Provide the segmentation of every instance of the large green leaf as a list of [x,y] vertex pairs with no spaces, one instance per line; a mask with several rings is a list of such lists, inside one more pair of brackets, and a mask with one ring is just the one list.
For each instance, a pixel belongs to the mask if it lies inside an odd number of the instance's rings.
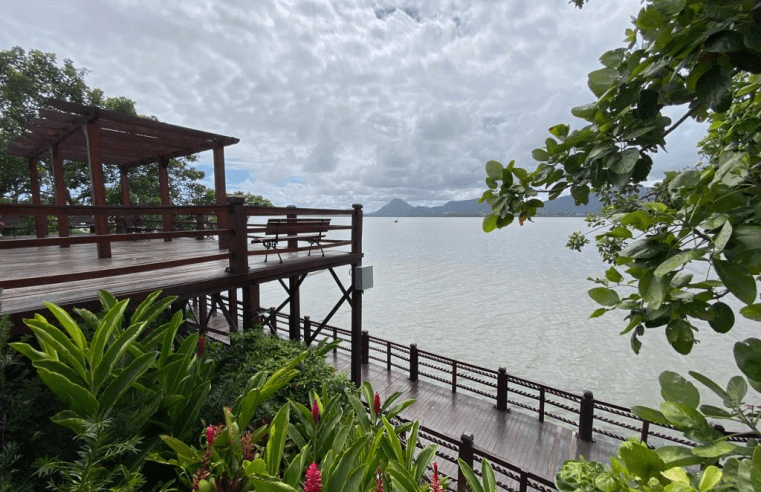
[[111,373],[118,361],[120,361],[127,351],[130,345],[147,326],[143,323],[139,323],[131,326],[126,330],[111,344],[98,365],[94,367],[93,380],[93,387],[95,392],[98,392]]
[[604,94],[618,80],[619,74],[617,70],[612,68],[604,68],[591,72],[588,76],[588,86],[590,89],[598,98]]
[[690,353],[695,341],[694,338],[693,327],[686,321],[682,319],[674,319],[669,322],[666,328],[666,335],[669,342],[676,351],[682,355],[686,355]]
[[713,264],[720,279],[731,293],[746,304],[750,305],[756,301],[757,293],[756,281],[748,271],[735,263],[719,259],[714,259]]
[[678,253],[675,255],[668,258],[655,269],[653,273],[655,277],[662,277],[677,268],[691,261],[702,257],[707,251],[706,249],[700,248],[699,249],[689,250]]
[[287,437],[288,423],[290,412],[290,405],[283,405],[277,413],[270,424],[269,437],[266,448],[266,455],[267,471],[269,475],[275,476],[279,475],[280,464],[283,459],[283,454],[285,443]]
[[137,380],[141,376],[149,369],[157,357],[157,352],[142,355],[136,359],[127,367],[120,372],[118,376],[113,379],[99,396],[98,400],[102,412],[106,412],[119,402],[121,397]]
[[691,383],[678,374],[671,371],[663,371],[659,377],[662,398],[667,401],[678,402],[696,410],[700,402],[700,394],[696,387]]
[[81,352],[85,351],[87,347],[87,342],[85,336],[75,321],[71,318],[67,312],[55,304],[48,302],[43,303],[56,318],[69,335],[74,343]]
[[733,327],[735,319],[733,310],[727,305],[721,302],[717,302],[708,307],[707,311],[709,324],[713,330],[719,333],[726,333]]
[[754,338],[749,338],[741,342],[737,342],[734,346],[734,352],[735,360],[739,369],[750,379],[761,382],[761,340]]
[[123,320],[123,315],[130,300],[126,299],[119,302],[113,303],[108,311],[100,322],[92,338],[91,351],[91,361],[92,367],[97,367],[100,363],[104,355],[105,348],[117,328],[121,328]]
[[598,287],[589,290],[588,292],[589,296],[599,304],[606,306],[615,306],[620,300],[618,293],[614,290],[609,288],[603,287]]
[[87,389],[76,383],[69,380],[64,376],[58,373],[53,372],[44,368],[39,368],[38,373],[39,377],[46,385],[59,399],[65,406],[82,416],[89,417],[94,417],[97,413],[99,409],[99,404],[95,397]]
[[752,304],[744,307],[740,309],[740,313],[745,317],[754,321],[761,321],[761,304],[757,303],[756,304]]
[[645,270],[640,279],[638,285],[638,290],[643,299],[648,303],[650,308],[654,309],[658,309],[664,301],[669,288],[669,279],[666,277],[656,277],[654,274],[654,270]]
[[55,358],[64,360],[79,376],[84,381],[90,382],[90,376],[84,354],[77,346],[56,327],[47,322],[42,316],[37,316],[33,319],[24,321],[41,343],[42,348],[47,347],[55,351]]

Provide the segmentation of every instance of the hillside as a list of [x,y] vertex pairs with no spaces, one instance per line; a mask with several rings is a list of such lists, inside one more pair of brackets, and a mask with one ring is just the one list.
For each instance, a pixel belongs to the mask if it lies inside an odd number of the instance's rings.
[[[485,203],[479,204],[477,199],[454,201],[450,201],[441,206],[429,207],[418,206],[414,207],[403,200],[396,198],[375,212],[366,214],[367,216],[384,217],[413,217],[484,216],[490,212],[490,207]],[[539,216],[585,216],[590,213],[597,213],[603,204],[594,196],[590,196],[590,202],[587,206],[576,207],[572,197],[566,195],[551,202],[545,202],[545,207],[537,212]]]

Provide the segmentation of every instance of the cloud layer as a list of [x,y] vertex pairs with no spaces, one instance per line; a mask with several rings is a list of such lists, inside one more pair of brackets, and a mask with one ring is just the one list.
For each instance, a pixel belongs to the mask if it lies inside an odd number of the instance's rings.
[[[176,1],[172,0],[41,0],[33,2],[9,0],[0,19],[0,46],[50,51],[92,71],[86,82],[112,96],[125,96],[135,100],[139,111],[167,122],[238,137],[242,142],[226,149],[229,191],[239,189],[270,198],[275,204],[342,208],[361,202],[371,212],[395,197],[423,206],[479,196],[484,187],[484,164],[488,159],[511,160],[533,167],[530,152],[545,140],[549,126],[572,119],[569,108],[591,101],[585,74],[599,67],[598,56],[620,45],[624,30],[640,7],[640,0],[594,0],[579,12],[562,0],[451,1],[275,0]],[[689,127],[670,136],[676,142],[672,154],[659,156],[658,169],[685,167],[697,160],[693,144],[700,138],[700,128]],[[201,155],[201,168],[210,169],[211,156]]]

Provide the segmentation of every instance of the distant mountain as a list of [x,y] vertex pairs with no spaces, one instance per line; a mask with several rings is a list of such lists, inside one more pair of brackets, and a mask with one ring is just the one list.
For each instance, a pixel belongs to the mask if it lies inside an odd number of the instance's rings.
[[[454,201],[450,201],[441,206],[429,207],[418,206],[414,207],[400,199],[396,198],[377,211],[365,215],[379,217],[416,217],[469,216],[485,216],[492,210],[486,203],[479,204],[477,199]],[[545,207],[538,209],[538,216],[585,216],[590,213],[598,213],[603,204],[594,196],[590,196],[589,205],[576,207],[572,196],[565,196],[550,202],[545,202]]]

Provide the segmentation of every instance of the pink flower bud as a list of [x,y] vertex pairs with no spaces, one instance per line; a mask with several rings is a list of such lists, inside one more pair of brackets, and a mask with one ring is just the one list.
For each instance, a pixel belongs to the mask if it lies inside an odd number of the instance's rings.
[[376,475],[376,488],[375,492],[384,492],[383,485],[382,472],[381,465],[381,461],[378,462],[378,467]]
[[201,334],[198,340],[197,345],[197,356],[199,359],[202,358],[205,352],[206,344],[206,339],[205,334]]
[[380,414],[381,408],[381,402],[380,397],[378,392],[375,393],[374,402],[374,408],[373,406],[374,415],[377,416]]
[[210,448],[212,447],[215,436],[215,427],[210,425],[205,429],[208,446]]
[[317,424],[319,420],[319,407],[316,399],[315,401],[314,399],[311,410],[314,423]]
[[439,476],[436,460],[433,463],[433,471],[434,469],[433,476],[431,482],[431,492],[443,492],[443,488],[440,481]]
[[321,474],[316,464],[317,463],[312,463],[307,470],[306,475],[306,479],[304,487],[304,492],[321,492],[322,487],[321,480]]

